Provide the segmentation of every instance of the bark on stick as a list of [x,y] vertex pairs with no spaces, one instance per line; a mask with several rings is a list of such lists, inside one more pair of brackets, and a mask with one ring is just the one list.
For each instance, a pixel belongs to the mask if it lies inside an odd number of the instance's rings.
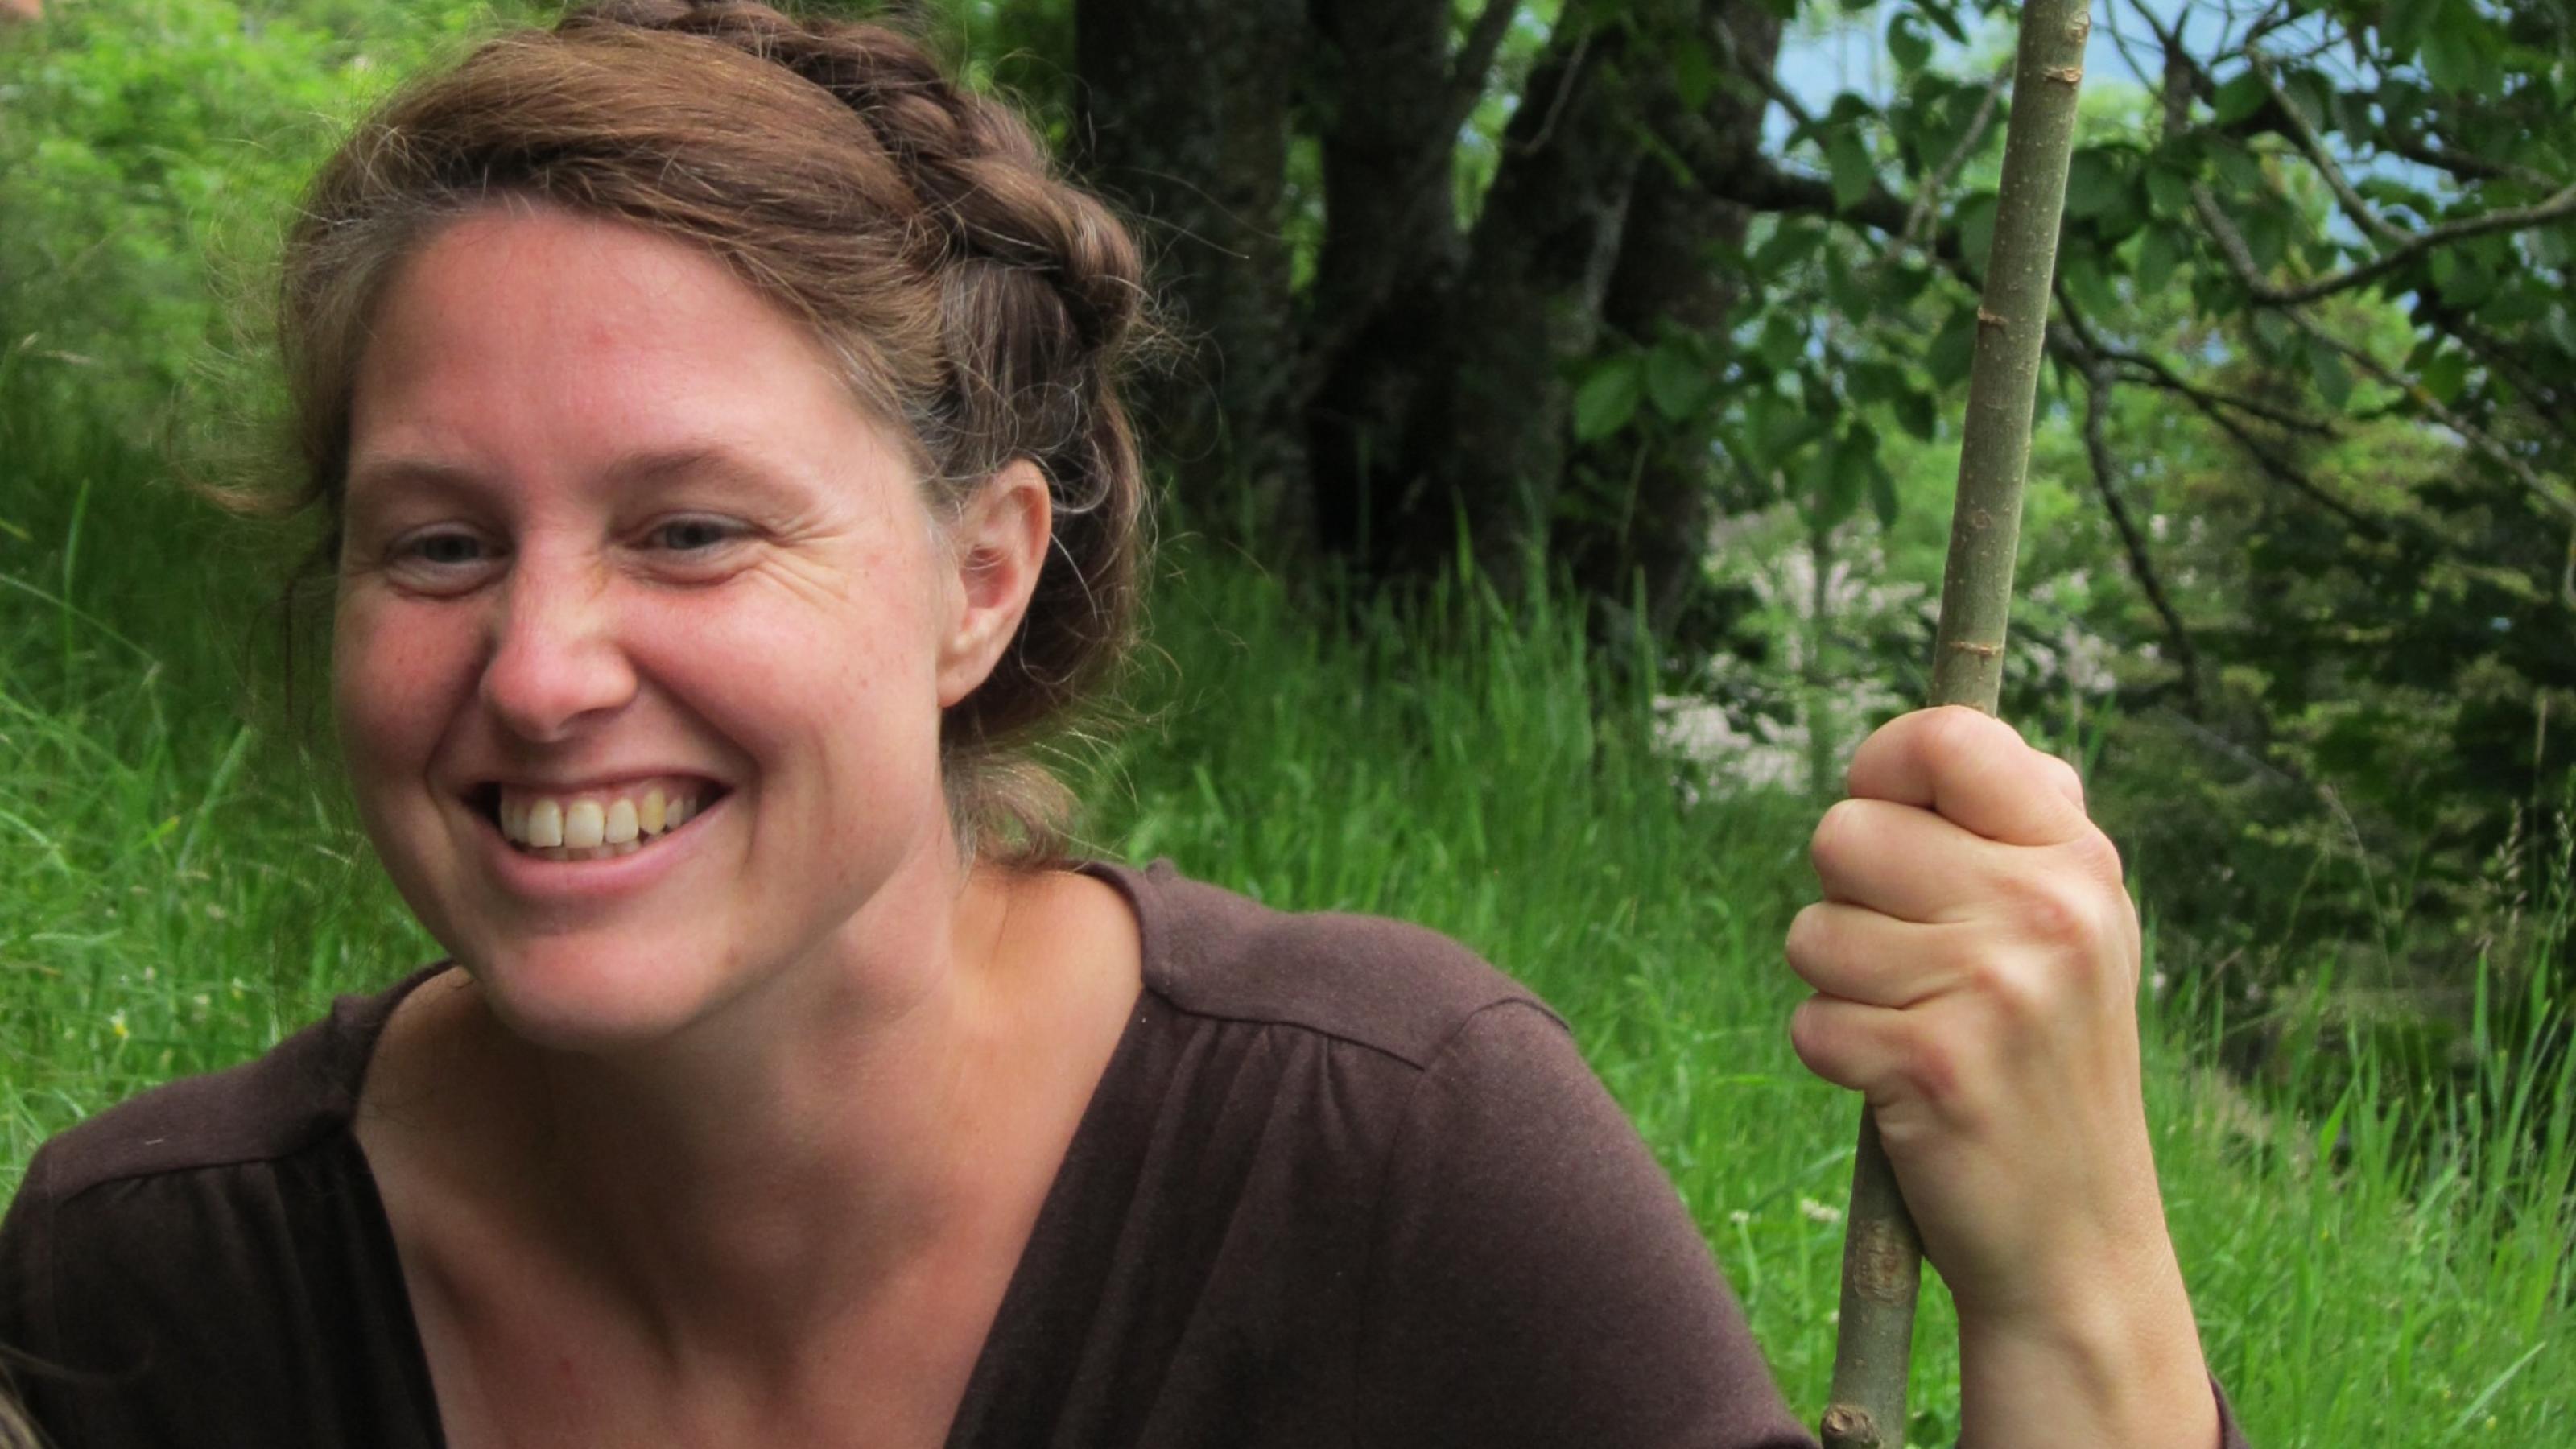
[[[2012,99],[1991,249],[1981,301],[1929,702],[1996,711],[2036,393],[2090,17],[2088,0],[2031,0],[2021,14]],[[1847,1222],[1837,1348],[1830,1402],[1820,1429],[1826,1449],[1900,1449],[1907,1428],[1906,1387],[1920,1269],[1920,1241],[1895,1182],[1872,1116],[1864,1107]]]

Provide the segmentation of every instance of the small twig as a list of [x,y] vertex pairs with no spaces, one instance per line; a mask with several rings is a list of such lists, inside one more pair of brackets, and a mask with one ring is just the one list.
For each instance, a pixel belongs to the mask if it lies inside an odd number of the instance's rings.
[[2335,336],[2301,311],[2292,308],[2285,314],[2311,338],[2332,349],[2376,379],[2412,399],[2417,406],[2512,474],[2536,499],[2576,521],[2576,499],[2548,481],[2491,434],[2439,400],[2422,384],[2400,376],[2366,349]]
[[1981,146],[1997,110],[2003,92],[2012,74],[2008,66],[1997,69],[1968,127],[1957,144],[1917,190],[1902,227],[1890,248],[1869,268],[1869,276],[1884,270],[1900,252],[1912,249],[1951,182]]
[[1483,95],[1487,77],[1504,38],[1519,9],[1519,0],[1487,0],[1456,55],[1447,81],[1450,99],[1448,122],[1441,133],[1444,141],[1456,135]]
[[2289,98],[2262,51],[2250,46],[2245,52],[2246,59],[2288,121],[2291,137],[2326,183],[2344,211],[2364,233],[2391,245],[2402,246],[2408,242],[2405,234],[2371,209],[2357,193],[2314,129]]
[[2346,270],[2294,286],[2276,287],[2264,280],[2242,236],[2227,219],[2204,183],[2193,186],[2195,206],[2223,253],[2256,303],[2274,307],[2295,307],[2369,282],[2440,246],[2494,233],[2524,230],[2576,216],[2576,185],[2568,185],[2546,200],[2533,206],[2496,211],[2431,227],[2408,237],[2404,243]]
[[2333,424],[2257,399],[2219,392],[2185,379],[2168,364],[2151,355],[2109,343],[2098,335],[2061,282],[2055,289],[2063,325],[2071,331],[2084,352],[2094,354],[2143,374],[2135,380],[2211,405],[2233,409],[2287,430],[2325,440],[2337,435]]
[[1510,148],[1522,155],[1542,150],[1549,143],[1564,109],[1580,80],[1589,55],[1594,35],[1588,29],[1577,42],[1567,61],[1563,74],[1550,99],[1548,108],[1534,134],[1526,141]]
[[2106,510],[2120,536],[2136,582],[2164,626],[2175,652],[2188,712],[2196,716],[2202,712],[2198,656],[2187,629],[2156,574],[2142,536],[2119,493],[2116,479],[2117,469],[2107,438],[2107,415],[2115,376],[2106,361],[2096,359],[2085,375],[2087,399],[2082,435],[2091,472]]

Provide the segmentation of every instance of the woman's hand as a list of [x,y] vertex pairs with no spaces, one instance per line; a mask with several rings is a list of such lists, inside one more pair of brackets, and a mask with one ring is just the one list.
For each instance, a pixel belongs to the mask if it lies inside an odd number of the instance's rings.
[[[1859,748],[1849,772],[1850,797],[1829,809],[1811,843],[1825,899],[1800,913],[1787,936],[1789,964],[1819,993],[1796,1010],[1792,1043],[1812,1071],[1867,1097],[1926,1249],[1957,1301],[1962,1325],[1964,1440],[1983,1445],[2041,1430],[2047,1443],[2215,1442],[2215,1424],[2196,1338],[2164,1223],[2142,1103],[2135,1001],[2141,957],[2139,927],[2114,846],[2086,816],[2080,779],[2067,763],[2028,747],[2008,725],[1971,709],[1924,709],[1886,724]],[[2101,1439],[2069,1434],[2069,1409],[2099,1399]],[[2176,1438],[2136,1440],[2122,1430],[2142,1410]]]

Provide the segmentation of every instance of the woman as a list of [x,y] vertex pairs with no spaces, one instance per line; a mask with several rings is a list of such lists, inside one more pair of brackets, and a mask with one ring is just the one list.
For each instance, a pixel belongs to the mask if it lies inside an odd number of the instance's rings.
[[[362,820],[404,898],[453,956],[230,1072],[147,1093],[40,1152],[0,1241],[0,1335],[60,1369],[26,1386],[59,1444],[1770,1445],[1802,1443],[1676,1195],[1542,1005],[1446,940],[1386,921],[1282,915],[1171,874],[1062,860],[1054,794],[1011,749],[1072,706],[1124,638],[1135,587],[1140,472],[1111,380],[1142,291],[1133,247],[1098,203],[1051,176],[1024,126],[881,28],[793,23],[757,5],[622,0],[485,46],[366,123],[319,177],[287,256],[283,334],[313,502],[331,522],[338,576],[333,699]],[[2134,918],[2069,772],[1982,717],[1944,710],[1874,735],[1815,844],[1829,902],[1800,917],[1788,954],[1819,991],[1793,1029],[1811,1066],[1872,1096],[1932,1253],[1960,1299],[1971,1442],[2210,1445],[2223,1433],[2163,1227],[2137,1092]]]

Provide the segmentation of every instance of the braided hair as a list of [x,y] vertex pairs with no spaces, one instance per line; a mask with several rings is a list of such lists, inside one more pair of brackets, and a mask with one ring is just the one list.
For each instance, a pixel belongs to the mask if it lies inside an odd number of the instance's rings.
[[1144,488],[1136,445],[1116,388],[1122,360],[1141,329],[1146,296],[1136,244],[1101,201],[1058,176],[1028,124],[1005,105],[958,85],[918,40],[883,24],[800,19],[746,0],[606,0],[572,11],[550,30],[519,30],[485,42],[452,68],[412,81],[359,126],[316,176],[286,243],[278,324],[301,476],[294,502],[321,511],[327,559],[337,553],[353,384],[370,314],[399,265],[465,213],[496,204],[541,204],[631,224],[703,249],[812,333],[836,361],[852,394],[909,446],[934,504],[958,510],[997,469],[1026,457],[1047,475],[1056,510],[1055,538],[1018,636],[982,687],[948,710],[941,737],[951,814],[965,849],[1022,865],[1059,858],[1070,798],[1027,750],[1078,711],[1130,642],[1139,588]]

